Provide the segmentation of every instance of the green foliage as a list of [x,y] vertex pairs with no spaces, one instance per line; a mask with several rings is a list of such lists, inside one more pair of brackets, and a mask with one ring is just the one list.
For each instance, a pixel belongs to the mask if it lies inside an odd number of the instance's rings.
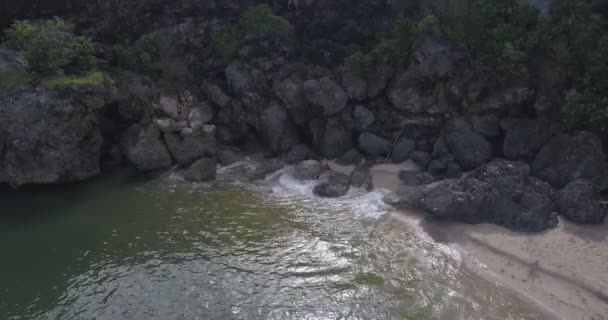
[[95,67],[94,48],[90,40],[84,37],[75,36],[71,27],[66,24],[60,19],[56,18],[37,25],[27,20],[17,21],[6,31],[6,36],[9,46],[23,53],[29,64],[31,71],[41,74],[81,73],[87,71]]
[[353,54],[349,56],[344,59],[344,64],[347,70],[354,73],[359,74],[363,74],[367,72],[371,66],[373,58],[369,54],[365,54],[360,51],[358,51]]
[[105,73],[98,71],[92,71],[80,76],[57,76],[45,79],[42,83],[43,87],[49,90],[56,91],[60,91],[73,86],[83,86],[102,87],[111,81],[110,77]]
[[152,41],[147,36],[139,39],[132,44],[126,47],[118,47],[118,64],[122,67],[136,72],[147,73],[153,71],[153,64],[159,57],[158,50]]
[[525,65],[527,57],[526,53],[517,48],[510,42],[506,42],[504,45],[502,53],[501,53],[497,67],[496,67],[498,75],[500,81],[504,82],[508,82],[509,80],[525,78],[528,76],[528,71]]
[[9,70],[0,70],[0,87],[12,87],[27,83],[31,81],[32,77],[28,74],[24,72]]
[[563,111],[563,122],[571,129],[590,129],[599,133],[608,134],[608,97],[589,93],[583,94],[579,93],[575,90],[571,90],[566,94],[565,105]]
[[374,59],[388,63],[395,66],[403,66],[408,60],[412,46],[417,36],[417,26],[411,20],[404,18],[399,18],[394,22],[393,29],[388,35],[381,39],[372,52]]
[[218,57],[224,61],[228,61],[235,57],[238,52],[240,45],[240,34],[238,28],[234,27],[230,27],[223,30],[217,32],[213,34],[212,39],[213,48],[214,52]]
[[293,26],[285,19],[279,16],[273,14],[272,10],[267,5],[260,5],[256,6],[253,6],[246,9],[241,18],[241,24],[244,30],[245,31],[255,36],[273,38],[287,38],[293,36],[295,32]]
[[423,35],[428,35],[432,36],[436,38],[441,38],[443,33],[441,27],[439,19],[434,15],[426,15],[418,22],[417,27],[417,33]]

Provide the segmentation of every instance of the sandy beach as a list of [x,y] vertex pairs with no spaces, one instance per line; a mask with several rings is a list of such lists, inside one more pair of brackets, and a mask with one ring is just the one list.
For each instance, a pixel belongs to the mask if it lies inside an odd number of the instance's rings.
[[[424,214],[419,212],[394,210],[389,222],[412,224],[429,234],[435,241],[447,244],[459,250],[462,254],[464,267],[479,276],[517,294],[525,301],[537,306],[548,319],[562,319],[601,320],[608,319],[608,225],[577,225],[561,218],[558,227],[543,233],[531,234],[513,232],[497,225],[483,224],[473,225],[450,222],[431,221],[424,218]],[[371,169],[375,189],[390,192],[396,191],[399,185],[398,172],[402,170],[418,170],[411,162],[398,165],[377,165]],[[327,165],[335,170],[348,171],[351,167],[342,167],[331,162]]]

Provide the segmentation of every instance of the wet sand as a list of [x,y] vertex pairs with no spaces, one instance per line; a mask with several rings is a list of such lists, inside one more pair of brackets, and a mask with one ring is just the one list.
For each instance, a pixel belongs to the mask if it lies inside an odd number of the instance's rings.
[[[560,319],[603,320],[608,319],[608,224],[593,226],[583,226],[574,224],[560,218],[559,226],[552,230],[536,234],[516,233],[499,226],[487,224],[471,225],[459,223],[426,220],[423,213],[395,211],[389,221],[412,224],[426,232],[435,240],[452,246],[462,253],[464,267],[479,276],[518,294],[523,300],[537,306],[546,319]],[[390,191],[396,191],[399,185],[398,172],[402,170],[418,170],[411,162],[398,165],[379,165],[371,168],[375,189]],[[334,163],[327,163],[330,167],[344,171],[348,169],[344,167],[337,168]]]

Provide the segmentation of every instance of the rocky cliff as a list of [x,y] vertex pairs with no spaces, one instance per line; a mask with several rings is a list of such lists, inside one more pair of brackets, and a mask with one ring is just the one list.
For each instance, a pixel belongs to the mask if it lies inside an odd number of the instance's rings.
[[[403,2],[367,1],[344,6],[343,1],[310,1],[299,3],[274,3],[250,17],[242,13],[243,3],[200,6],[183,18],[181,8],[154,13],[164,22],[151,30],[142,30],[131,43],[117,45],[107,42],[107,24],[82,23],[99,41],[95,47],[100,66],[111,73],[111,85],[93,88],[76,85],[68,92],[57,93],[34,81],[0,90],[0,181],[16,187],[26,184],[66,183],[84,180],[100,173],[101,164],[127,163],[142,171],[164,170],[174,167],[192,182],[214,179],[216,163],[231,164],[245,154],[254,154],[261,164],[243,174],[255,180],[283,164],[322,158],[336,158],[347,164],[364,164],[357,169],[356,185],[369,187],[366,178],[369,161],[416,162],[425,175],[402,177],[407,187],[392,203],[424,209],[436,217],[473,222],[495,222],[515,229],[538,231],[554,226],[557,211],[578,222],[601,222],[607,214],[600,196],[608,191],[608,166],[601,139],[595,134],[566,127],[559,118],[564,101],[561,93],[570,81],[564,67],[551,58],[529,69],[528,75],[506,80],[477,60],[476,54],[464,44],[431,32],[420,26],[405,51],[397,51],[396,59],[353,60],[353,46],[360,51],[373,46],[375,34],[390,33],[392,13]],[[330,173],[318,188],[320,195],[339,196],[354,179]],[[16,54],[0,63],[1,70],[15,70]],[[357,62],[365,68],[355,68],[346,61]],[[141,43],[155,50],[141,52]],[[546,14],[547,2],[539,2]]]

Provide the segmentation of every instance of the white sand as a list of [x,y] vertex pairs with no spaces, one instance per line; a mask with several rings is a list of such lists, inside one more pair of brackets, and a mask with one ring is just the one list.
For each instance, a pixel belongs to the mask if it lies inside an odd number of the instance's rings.
[[[525,300],[535,305],[546,314],[546,318],[564,319],[599,320],[608,319],[608,225],[590,226],[580,226],[561,219],[558,228],[539,234],[530,234],[516,233],[499,226],[486,224],[472,225],[425,220],[423,213],[409,212],[395,212],[390,220],[398,222],[414,223],[430,234],[436,241],[447,243],[462,251],[464,266],[487,280],[495,282],[516,293]],[[397,173],[401,170],[417,170],[410,162],[399,165],[382,165],[372,168],[374,187],[395,192],[399,183]]]

